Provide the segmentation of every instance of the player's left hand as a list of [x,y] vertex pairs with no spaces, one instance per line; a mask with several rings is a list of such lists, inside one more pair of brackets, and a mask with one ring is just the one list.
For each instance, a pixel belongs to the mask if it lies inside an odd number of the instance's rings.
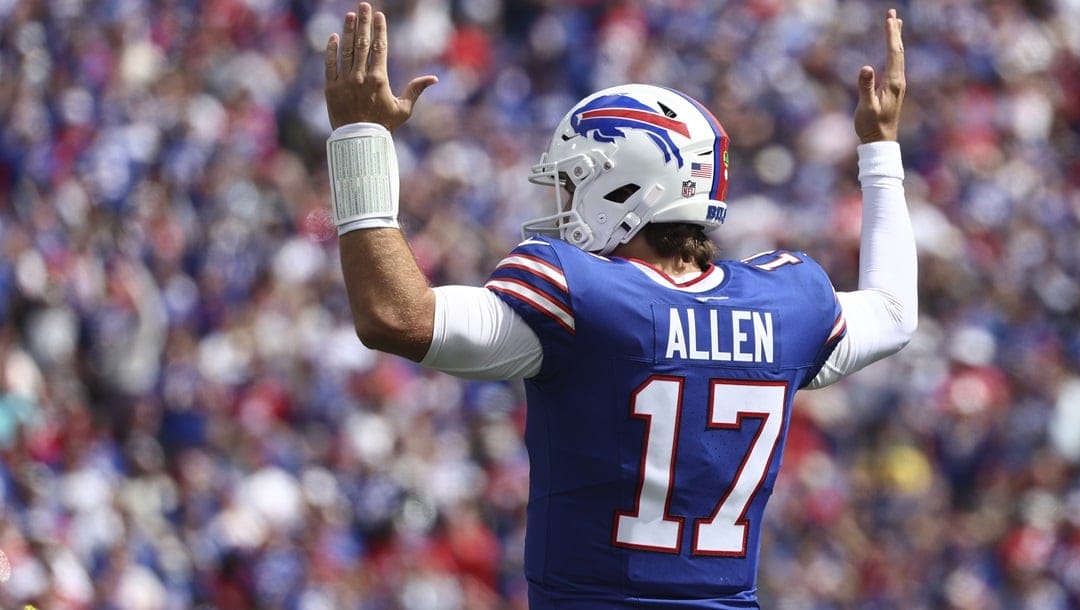
[[859,98],[854,117],[855,130],[862,143],[881,141],[896,141],[898,132],[900,111],[906,89],[904,62],[904,49],[901,36],[902,20],[898,18],[895,9],[889,9],[886,18],[886,33],[887,51],[884,80],[880,88],[875,87],[875,73],[873,68],[867,65],[860,69],[858,80],[858,88]]
[[[371,5],[361,1],[356,12],[350,12],[345,15],[342,37],[335,33],[331,35],[326,47],[325,58],[325,95],[331,127],[335,129],[348,123],[367,122],[380,124],[392,131],[408,119],[419,96],[427,87],[438,81],[434,75],[417,77],[410,81],[400,97],[395,96],[390,87],[387,70],[387,23],[385,15],[380,11],[373,12]],[[338,59],[339,43],[341,48],[340,67]]]

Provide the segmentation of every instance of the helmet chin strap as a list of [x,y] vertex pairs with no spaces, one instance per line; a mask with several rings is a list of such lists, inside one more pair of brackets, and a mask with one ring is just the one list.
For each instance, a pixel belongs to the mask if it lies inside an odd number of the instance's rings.
[[[642,218],[634,212],[628,212],[610,235],[606,245],[602,249],[600,254],[607,255],[621,244],[628,242],[637,232],[639,225],[643,224]],[[652,206],[661,196],[664,190],[663,186],[654,183],[642,196],[645,206]]]
[[624,217],[610,235],[606,243],[601,249],[600,254],[605,255],[609,254],[620,245],[629,241],[636,232],[637,227],[642,224],[641,218],[633,212],[629,212]]

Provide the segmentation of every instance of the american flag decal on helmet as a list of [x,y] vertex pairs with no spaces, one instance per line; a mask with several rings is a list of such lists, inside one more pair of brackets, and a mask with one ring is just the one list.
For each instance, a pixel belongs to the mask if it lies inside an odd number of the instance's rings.
[[691,163],[691,171],[690,173],[692,177],[707,179],[711,179],[712,177],[713,166],[711,164],[703,163]]
[[707,108],[696,100],[676,90],[670,90],[674,93],[682,97],[697,108],[707,120],[714,134],[713,153],[712,157],[713,163],[722,162],[722,171],[712,171],[710,176],[702,176],[710,181],[709,194],[710,199],[721,201],[725,200],[727,188],[728,150],[729,141],[726,133],[721,125]]

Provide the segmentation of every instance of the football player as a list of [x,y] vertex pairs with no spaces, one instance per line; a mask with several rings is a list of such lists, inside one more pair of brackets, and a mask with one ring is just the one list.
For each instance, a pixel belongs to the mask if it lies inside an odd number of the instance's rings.
[[525,239],[498,264],[484,287],[429,286],[397,224],[398,175],[391,132],[407,120],[421,92],[437,80],[431,76],[415,78],[397,98],[387,80],[387,26],[385,16],[364,3],[345,17],[343,35],[332,35],[326,49],[326,97],[333,133],[327,142],[334,219],[339,231],[342,269],[358,335],[365,344],[458,376],[488,379],[524,378],[528,401],[525,440],[531,462],[525,566],[531,608],[754,608],[762,513],[780,467],[793,396],[798,389],[825,386],[905,346],[915,331],[917,312],[915,245],[902,186],[903,172],[897,133],[905,87],[901,21],[891,9],[885,19],[887,58],[880,88],[869,65],[858,73],[859,102],[854,116],[863,207],[858,290],[836,293],[824,270],[804,253],[778,250],[740,260],[716,260],[708,235],[727,217],[728,137],[720,123],[702,104],[675,90],[640,84],[611,87],[581,100],[561,121],[529,180],[551,187],[552,214],[525,224]]

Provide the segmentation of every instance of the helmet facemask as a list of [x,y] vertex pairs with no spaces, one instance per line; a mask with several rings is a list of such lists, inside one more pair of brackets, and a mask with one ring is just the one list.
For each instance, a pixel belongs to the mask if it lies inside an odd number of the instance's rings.
[[[554,186],[555,213],[529,221],[522,227],[525,234],[538,234],[557,237],[587,251],[601,250],[601,245],[595,243],[594,232],[587,220],[589,213],[583,194],[589,191],[589,186],[604,172],[614,168],[614,163],[601,150],[592,150],[570,155],[548,163],[549,153],[544,153],[539,164],[534,166],[528,180],[536,184]],[[591,210],[597,217],[602,225],[608,216],[602,210]]]

